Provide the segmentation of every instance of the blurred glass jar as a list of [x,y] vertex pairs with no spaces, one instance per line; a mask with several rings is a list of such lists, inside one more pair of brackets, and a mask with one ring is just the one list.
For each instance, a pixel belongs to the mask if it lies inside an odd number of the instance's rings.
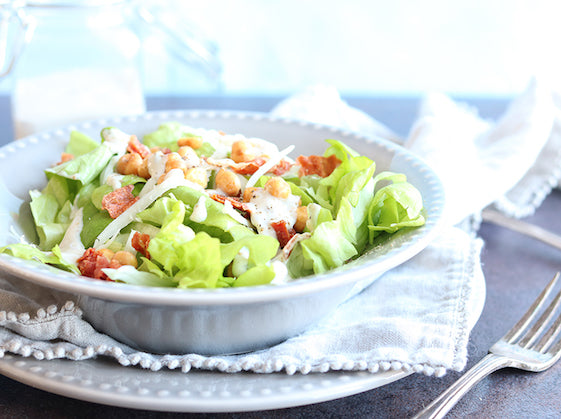
[[145,112],[145,104],[140,53],[142,45],[140,34],[149,34],[159,40],[162,48],[182,61],[182,65],[199,67],[207,78],[218,84],[221,70],[214,44],[197,38],[191,33],[186,33],[161,21],[166,9],[160,8],[155,13],[130,0],[112,0],[0,1],[0,73],[12,76],[12,113],[15,137],[20,138],[32,133],[90,119],[137,114]]

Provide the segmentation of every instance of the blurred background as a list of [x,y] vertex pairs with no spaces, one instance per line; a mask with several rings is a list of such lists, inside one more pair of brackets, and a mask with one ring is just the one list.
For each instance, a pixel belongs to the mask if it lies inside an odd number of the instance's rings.
[[[270,1],[250,0],[217,0],[197,1],[171,0],[169,4],[190,22],[195,24],[217,43],[224,66],[223,87],[225,92],[239,94],[289,94],[310,84],[321,83],[336,86],[343,95],[415,95],[431,90],[466,96],[507,96],[519,92],[535,74],[545,77],[561,74],[561,56],[559,52],[561,3],[555,0],[474,0],[467,2],[440,0],[417,1],[349,0],[345,1],[297,0]],[[196,90],[197,86],[181,80],[179,75],[168,74],[167,82],[155,83],[149,87],[158,92],[179,90],[186,93]]]
[[[129,0],[0,0],[0,70],[10,69],[0,80],[0,103],[7,103],[11,115],[0,114],[0,125],[13,121],[15,138],[80,120],[137,113],[148,109],[202,105],[228,107],[228,98],[269,98],[268,106],[312,86],[323,85],[359,106],[361,98],[418,98],[433,90],[458,98],[476,98],[480,100],[506,100],[522,92],[534,76],[552,84],[561,84],[561,56],[559,52],[561,4],[558,0],[473,0],[469,2],[396,0],[348,0],[344,2],[325,0]],[[387,103],[381,108],[390,116],[395,110]],[[10,57],[15,52],[21,52],[12,67]],[[174,97],[181,98],[182,102],[169,102]],[[238,100],[237,108],[246,106]]]
[[[368,0],[327,1],[323,0],[201,0],[140,0],[142,4],[170,13],[171,27],[214,45],[223,70],[218,81],[194,68],[187,68],[161,49],[153,34],[145,33],[142,39],[142,74],[145,91],[150,95],[213,95],[217,93],[237,95],[288,95],[309,85],[321,83],[334,86],[344,95],[416,95],[432,90],[463,96],[509,96],[520,91],[532,76],[553,77],[561,74],[561,56],[559,52],[561,3],[555,0],[473,0],[469,2],[398,0],[394,1]],[[0,82],[0,93],[8,93],[11,87],[9,78]],[[44,60],[49,61],[49,48],[44,48]]]

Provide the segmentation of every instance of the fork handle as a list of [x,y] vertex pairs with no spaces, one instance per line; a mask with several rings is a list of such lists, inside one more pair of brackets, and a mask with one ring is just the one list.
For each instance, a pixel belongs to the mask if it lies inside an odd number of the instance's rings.
[[462,376],[451,386],[438,397],[415,416],[411,419],[426,419],[441,418],[448,413],[451,408],[455,406],[458,401],[476,384],[491,373],[499,369],[510,366],[510,360],[506,357],[489,353]]

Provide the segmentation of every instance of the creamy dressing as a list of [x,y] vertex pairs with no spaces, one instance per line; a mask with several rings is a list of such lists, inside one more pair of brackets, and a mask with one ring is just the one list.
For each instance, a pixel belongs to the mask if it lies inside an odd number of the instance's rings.
[[246,218],[243,217],[238,211],[234,209],[230,201],[226,200],[224,203],[223,208],[223,213],[230,216],[231,217],[236,221],[241,224],[248,227],[251,227],[249,223]]
[[207,217],[206,198],[205,196],[201,196],[193,208],[193,211],[189,218],[190,218],[190,220],[194,222],[201,223],[205,221]]
[[103,129],[101,133],[102,137],[105,142],[112,150],[112,151],[118,155],[122,155],[126,152],[131,135],[125,133],[119,129],[111,127]]
[[83,209],[79,208],[73,212],[71,223],[66,231],[62,240],[59,246],[62,258],[68,263],[75,264],[78,259],[83,255],[86,249],[83,245],[80,237],[83,227]]
[[273,284],[278,285],[286,283],[292,280],[289,274],[288,269],[286,265],[283,261],[277,259],[273,259],[270,263],[270,265],[273,269],[275,275],[273,279],[270,283]]
[[122,187],[122,179],[125,177],[122,175],[117,173],[113,173],[106,178],[104,183],[112,187],[113,191]]
[[288,228],[290,228],[295,224],[297,215],[297,210],[300,201],[300,197],[293,195],[289,195],[285,200],[274,196],[264,189],[257,189],[252,192],[251,198],[247,205],[250,209],[250,214],[251,222],[260,234],[264,234],[277,238],[276,233],[270,224],[274,222],[285,221]]

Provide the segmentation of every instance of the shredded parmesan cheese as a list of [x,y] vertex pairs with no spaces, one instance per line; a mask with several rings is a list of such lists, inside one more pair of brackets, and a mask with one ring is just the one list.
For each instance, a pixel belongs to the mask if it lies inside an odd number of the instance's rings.
[[270,158],[267,162],[260,167],[249,179],[246,184],[246,188],[254,186],[260,177],[264,175],[282,160],[282,158],[289,154],[295,147],[294,145],[291,145]]
[[73,217],[69,226],[65,233],[63,238],[59,246],[62,258],[68,263],[75,264],[78,259],[83,255],[86,250],[81,241],[81,232],[83,228],[83,209],[79,208],[74,212]]
[[112,241],[117,235],[121,229],[125,227],[134,220],[137,214],[147,208],[158,198],[168,191],[181,185],[191,186],[192,182],[185,180],[183,176],[183,172],[179,169],[173,169],[168,174],[162,183],[156,185],[148,192],[140,196],[138,200],[109,224],[98,236],[94,244],[94,248],[100,248],[108,241]]

